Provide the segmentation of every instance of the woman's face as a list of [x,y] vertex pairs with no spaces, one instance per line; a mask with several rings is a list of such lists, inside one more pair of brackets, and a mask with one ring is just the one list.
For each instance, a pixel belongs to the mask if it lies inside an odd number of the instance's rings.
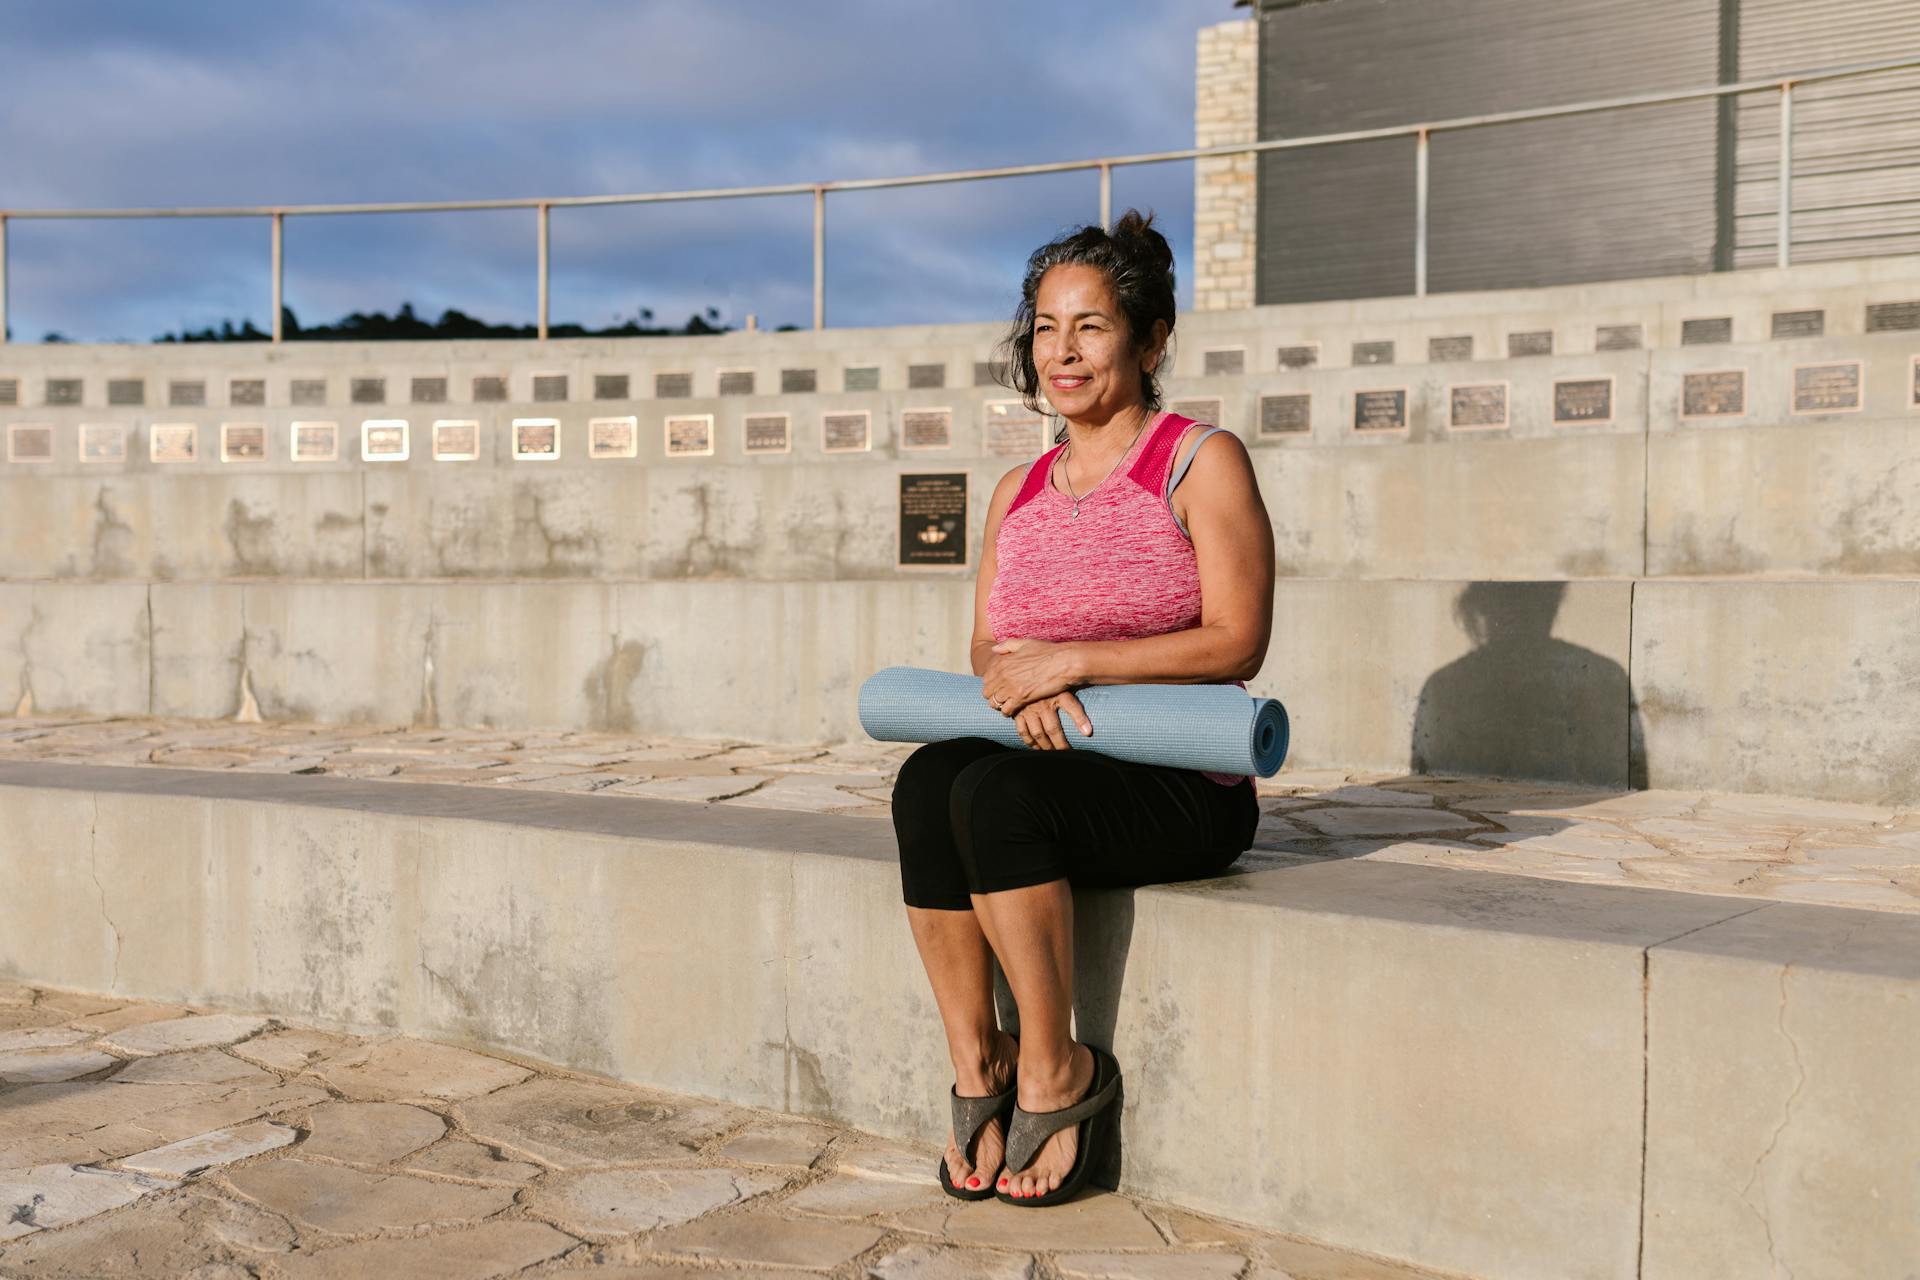
[[1032,357],[1044,394],[1056,411],[1070,421],[1104,424],[1116,415],[1142,404],[1142,370],[1158,362],[1158,350],[1135,351],[1125,312],[1119,305],[1104,271],[1082,264],[1064,264],[1047,270],[1036,291]]

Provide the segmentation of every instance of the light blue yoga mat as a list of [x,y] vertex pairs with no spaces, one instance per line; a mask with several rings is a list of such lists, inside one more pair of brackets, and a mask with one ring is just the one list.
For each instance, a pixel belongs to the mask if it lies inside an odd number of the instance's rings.
[[[1253,697],[1234,685],[1139,685],[1092,686],[1076,693],[1094,729],[1086,738],[1066,715],[1060,716],[1068,744],[1132,762],[1230,774],[1272,776],[1285,760],[1289,737],[1288,716],[1278,700]],[[890,667],[875,674],[860,687],[859,714],[863,728],[876,740],[924,743],[979,736],[1012,747],[1025,746],[1012,720],[986,705],[980,678],[910,667]]]

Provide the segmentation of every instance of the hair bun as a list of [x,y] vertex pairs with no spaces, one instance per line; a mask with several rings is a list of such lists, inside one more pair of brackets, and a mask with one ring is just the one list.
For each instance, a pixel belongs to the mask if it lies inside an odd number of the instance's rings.
[[1127,243],[1127,248],[1136,253],[1143,253],[1161,270],[1171,271],[1174,264],[1173,251],[1167,239],[1153,226],[1154,216],[1151,212],[1143,214],[1137,209],[1129,209],[1120,216],[1110,233],[1113,239]]

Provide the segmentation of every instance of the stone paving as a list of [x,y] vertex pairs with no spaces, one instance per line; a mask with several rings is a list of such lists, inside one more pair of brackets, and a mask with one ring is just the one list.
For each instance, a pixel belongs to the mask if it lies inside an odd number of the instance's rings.
[[1414,1280],[1423,1273],[1118,1195],[1095,1192],[1048,1211],[949,1201],[930,1178],[936,1152],[792,1117],[626,1086],[517,1059],[400,1037],[364,1038],[290,1026],[265,1017],[206,1012],[0,984],[0,1275],[10,1280],[47,1277],[346,1278],[473,1280],[507,1276],[643,1278],[815,1276],[893,1280]]
[[[1260,785],[1266,812],[1255,848],[1241,863],[1249,867],[1353,857],[1547,878],[1920,913],[1920,810],[1768,797],[1661,791],[1622,793],[1480,779],[1312,771],[1285,773]],[[477,785],[885,817],[893,774],[910,747],[872,743],[790,746],[579,732],[534,732],[30,716],[0,719],[0,759],[318,775]]]

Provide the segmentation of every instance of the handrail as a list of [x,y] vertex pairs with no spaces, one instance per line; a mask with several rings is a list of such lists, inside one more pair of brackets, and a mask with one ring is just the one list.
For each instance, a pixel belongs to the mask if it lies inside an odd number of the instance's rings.
[[[6,342],[6,224],[11,220],[93,220],[268,217],[274,220],[274,341],[281,341],[282,264],[279,229],[286,217],[530,209],[538,212],[539,336],[547,337],[549,213],[553,209],[810,195],[814,198],[815,264],[814,328],[824,328],[824,198],[828,193],[878,190],[1096,170],[1100,177],[1100,207],[1103,224],[1111,219],[1111,175],[1114,168],[1248,155],[1406,137],[1417,142],[1416,202],[1424,215],[1429,171],[1429,141],[1434,134],[1775,91],[1781,95],[1781,226],[1790,229],[1791,145],[1793,90],[1799,86],[1920,69],[1920,56],[1909,56],[1687,90],[1637,94],[1585,102],[1327,134],[1092,158],[873,178],[583,196],[510,197],[473,200],[134,208],[0,209],[0,343]],[[1426,293],[1427,225],[1424,216],[1418,219],[1416,247],[1416,294]],[[1780,266],[1790,263],[1790,230],[1780,237]]]

